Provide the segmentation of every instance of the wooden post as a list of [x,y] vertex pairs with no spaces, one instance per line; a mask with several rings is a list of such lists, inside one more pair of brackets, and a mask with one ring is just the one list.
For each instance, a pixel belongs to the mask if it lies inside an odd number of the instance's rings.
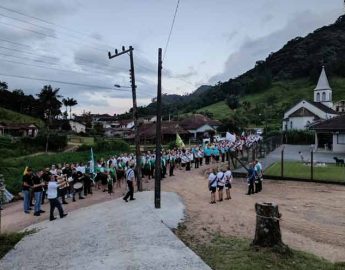
[[155,204],[155,208],[161,208],[161,106],[161,92],[162,58],[162,50],[163,49],[159,48],[158,53],[158,76],[157,97],[157,108],[156,135],[156,151],[155,172],[155,194],[154,198]]
[[284,176],[284,147],[281,152],[281,178],[285,177]]
[[311,169],[311,180],[313,180],[313,151],[311,148],[311,160],[310,158],[311,165],[310,163]]
[[256,226],[255,237],[252,244],[256,246],[265,247],[281,247],[288,248],[282,241],[281,233],[280,228],[279,222],[281,215],[278,209],[278,205],[271,203],[255,203],[256,217]]

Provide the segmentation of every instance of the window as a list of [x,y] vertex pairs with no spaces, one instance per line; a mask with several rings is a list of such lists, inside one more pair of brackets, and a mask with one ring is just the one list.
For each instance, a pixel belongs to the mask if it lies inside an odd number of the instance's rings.
[[340,144],[345,144],[345,134],[338,134],[337,137],[337,143]]
[[320,102],[320,93],[317,93],[316,97],[316,101],[319,102]]
[[324,91],[322,94],[322,101],[326,101],[326,93]]

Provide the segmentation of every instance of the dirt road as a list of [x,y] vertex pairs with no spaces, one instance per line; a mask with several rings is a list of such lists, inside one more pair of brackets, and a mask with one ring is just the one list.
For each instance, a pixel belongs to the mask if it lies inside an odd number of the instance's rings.
[[[290,182],[264,181],[264,187],[261,193],[249,196],[245,195],[247,186],[244,179],[234,179],[232,194],[232,200],[219,202],[214,205],[209,204],[209,193],[207,189],[207,180],[200,170],[192,173],[178,172],[179,176],[176,180],[165,182],[162,190],[178,192],[184,199],[187,207],[187,227],[192,228],[196,236],[201,236],[207,232],[219,232],[226,235],[245,237],[250,239],[254,238],[256,220],[254,206],[256,202],[274,202],[279,205],[279,209],[283,216],[280,223],[283,236],[283,241],[291,247],[316,254],[332,261],[345,261],[345,187],[341,186],[306,183]],[[164,203],[164,197],[161,202]]]
[[[193,228],[195,235],[200,236],[210,235],[206,232],[220,232],[221,234],[248,238],[253,240],[255,229],[255,215],[254,206],[256,202],[274,202],[278,204],[280,211],[283,215],[280,223],[283,236],[283,241],[291,247],[316,254],[332,261],[345,261],[345,187],[341,186],[308,183],[265,181],[262,193],[250,196],[245,195],[247,185],[243,179],[234,179],[232,194],[232,200],[218,203],[214,205],[209,204],[209,195],[206,178],[203,174],[205,170],[205,165],[199,169],[188,172],[176,170],[175,177],[169,177],[162,181],[162,189],[179,193],[184,199],[187,209],[187,227]],[[22,202],[17,202],[7,206],[3,212],[2,225],[2,231],[14,231],[22,229],[33,223],[48,219],[48,213],[43,214],[40,218],[24,214],[22,210]],[[72,211],[76,209],[122,196],[124,187],[120,190],[116,188],[114,197],[110,198],[108,194],[98,191],[84,200],[69,204],[64,206],[67,211]],[[149,190],[153,189],[153,180],[148,183],[144,183],[144,189]],[[46,203],[43,209],[48,212],[49,207]],[[164,196],[161,203],[164,204]]]

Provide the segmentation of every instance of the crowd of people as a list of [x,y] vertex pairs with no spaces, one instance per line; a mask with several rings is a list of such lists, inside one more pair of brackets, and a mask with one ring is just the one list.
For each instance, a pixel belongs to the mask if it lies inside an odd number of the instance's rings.
[[[59,211],[60,217],[63,218],[66,214],[63,209],[62,204],[68,204],[67,199],[71,198],[73,203],[77,199],[82,200],[93,193],[93,189],[97,189],[108,193],[111,197],[115,188],[119,188],[126,183],[128,192],[123,198],[126,203],[129,200],[135,200],[134,195],[134,185],[137,178],[135,169],[136,163],[136,158],[134,154],[129,154],[125,153],[121,155],[98,160],[95,164],[91,161],[87,163],[57,164],[34,173],[31,168],[27,168],[24,174],[22,188],[24,200],[24,212],[29,214],[33,207],[35,217],[45,212],[41,209],[41,205],[48,199],[50,203],[50,220],[55,220],[54,211],[56,207]],[[176,148],[172,150],[162,151],[161,156],[161,178],[163,179],[168,176],[174,176],[174,169],[190,171],[194,165],[196,169],[204,164],[218,166],[219,163],[228,162],[231,157],[231,153],[242,152],[244,147],[249,147],[258,142],[258,137],[249,136],[247,137],[242,137],[235,141],[231,142],[226,140],[204,146],[199,146],[188,148]],[[215,203],[215,193],[218,188],[219,201],[223,201],[223,190],[225,187],[226,193],[226,200],[231,199],[230,193],[232,178],[232,174],[229,166],[227,169],[218,171],[214,169],[209,176],[209,185],[211,193],[211,203]],[[155,169],[156,155],[149,151],[141,155],[141,177],[147,181],[155,176]],[[262,169],[261,165],[258,161],[255,165],[251,165],[248,171],[248,194],[261,191],[258,185],[254,190],[254,186],[262,177]]]

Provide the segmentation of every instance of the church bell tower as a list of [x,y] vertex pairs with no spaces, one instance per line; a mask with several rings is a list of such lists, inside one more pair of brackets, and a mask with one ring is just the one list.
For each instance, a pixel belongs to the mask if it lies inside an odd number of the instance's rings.
[[332,90],[329,84],[325,69],[323,65],[322,70],[316,87],[314,90],[314,102],[319,102],[331,108],[333,107],[332,96]]

